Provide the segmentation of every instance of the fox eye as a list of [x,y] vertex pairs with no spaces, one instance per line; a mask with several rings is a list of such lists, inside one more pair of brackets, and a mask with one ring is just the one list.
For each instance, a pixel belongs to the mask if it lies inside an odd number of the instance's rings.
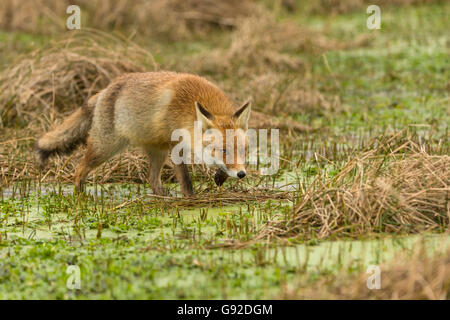
[[228,151],[226,149],[222,149],[223,154],[228,154]]

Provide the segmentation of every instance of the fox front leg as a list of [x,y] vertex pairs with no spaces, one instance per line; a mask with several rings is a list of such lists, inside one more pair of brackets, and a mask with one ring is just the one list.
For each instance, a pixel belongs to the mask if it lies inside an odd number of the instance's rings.
[[188,197],[192,196],[194,192],[193,189],[192,181],[190,177],[187,165],[184,163],[182,163],[178,165],[175,165],[175,171],[176,177],[180,185],[181,190],[184,196]]
[[148,149],[148,155],[150,159],[150,164],[151,168],[150,169],[149,182],[154,194],[162,196],[168,195],[168,191],[163,188],[161,180],[161,171],[166,159],[168,154],[168,150],[152,149]]
[[228,176],[228,174],[226,172],[219,168],[216,172],[215,177],[214,175],[214,180],[217,186],[222,186],[225,181],[227,180]]

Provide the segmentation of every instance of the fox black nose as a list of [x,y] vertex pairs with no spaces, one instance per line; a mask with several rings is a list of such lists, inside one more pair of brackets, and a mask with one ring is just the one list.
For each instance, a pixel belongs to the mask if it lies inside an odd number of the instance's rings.
[[244,171],[239,171],[237,174],[238,178],[242,179],[243,178],[247,175],[246,174]]

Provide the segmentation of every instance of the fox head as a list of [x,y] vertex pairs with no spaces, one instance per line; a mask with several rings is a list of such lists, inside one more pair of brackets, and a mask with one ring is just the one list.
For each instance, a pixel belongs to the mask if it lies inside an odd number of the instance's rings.
[[245,102],[233,115],[213,115],[198,102],[195,103],[196,109],[197,121],[201,121],[203,132],[203,136],[202,147],[208,149],[202,153],[208,155],[209,159],[206,163],[208,165],[214,165],[220,167],[230,177],[242,179],[246,176],[245,160],[246,156],[246,151],[248,144],[247,131],[249,118],[251,110],[250,102]]

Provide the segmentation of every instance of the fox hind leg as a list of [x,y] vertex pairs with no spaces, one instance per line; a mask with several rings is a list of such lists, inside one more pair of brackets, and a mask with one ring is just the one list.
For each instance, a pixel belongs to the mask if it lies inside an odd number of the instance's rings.
[[97,167],[108,160],[123,149],[126,145],[126,142],[121,139],[116,139],[112,142],[106,143],[101,143],[101,147],[97,141],[97,143],[93,142],[89,137],[87,144],[87,148],[86,153],[80,164],[78,166],[75,175],[75,192],[81,191],[84,183],[89,173]]

